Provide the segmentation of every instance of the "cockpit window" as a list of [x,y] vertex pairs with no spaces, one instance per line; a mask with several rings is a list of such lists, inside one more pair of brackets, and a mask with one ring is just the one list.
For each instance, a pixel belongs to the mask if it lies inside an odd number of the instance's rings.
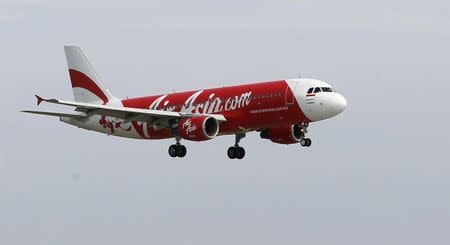
[[331,88],[329,87],[323,87],[321,88],[323,92],[333,92]]
[[316,87],[314,90],[314,93],[318,93],[321,92],[321,88],[320,87]]
[[309,88],[307,92],[309,94],[313,92],[314,88]]

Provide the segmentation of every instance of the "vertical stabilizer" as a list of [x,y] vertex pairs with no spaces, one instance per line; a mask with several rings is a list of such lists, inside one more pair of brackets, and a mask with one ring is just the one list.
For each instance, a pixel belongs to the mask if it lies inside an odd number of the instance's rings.
[[106,104],[111,101],[115,99],[113,95],[109,91],[102,83],[98,75],[82,51],[78,46],[64,46],[65,54],[67,61],[75,101],[80,102],[92,103],[101,104]]

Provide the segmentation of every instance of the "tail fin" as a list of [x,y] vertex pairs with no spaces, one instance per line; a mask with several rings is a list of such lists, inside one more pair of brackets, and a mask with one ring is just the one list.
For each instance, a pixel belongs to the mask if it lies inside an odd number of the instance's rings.
[[101,104],[106,104],[116,98],[105,88],[100,79],[98,75],[86,57],[78,46],[64,46],[68,67],[75,101],[79,102],[83,102]]

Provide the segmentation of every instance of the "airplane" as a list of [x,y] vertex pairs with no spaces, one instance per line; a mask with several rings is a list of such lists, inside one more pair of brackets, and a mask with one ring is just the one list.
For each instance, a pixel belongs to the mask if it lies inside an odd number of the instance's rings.
[[299,144],[304,147],[309,147],[312,143],[311,139],[306,137],[309,124],[336,116],[345,110],[348,102],[327,83],[316,79],[298,78],[207,89],[171,93],[144,97],[121,99],[114,97],[104,85],[88,59],[78,46],[64,46],[74,98],[74,102],[57,99],[49,99],[36,95],[38,107],[42,102],[74,107],[74,113],[65,113],[27,110],[22,112],[59,117],[60,121],[81,128],[115,136],[140,139],[160,139],[175,138],[175,144],[170,145],[168,152],[171,157],[184,157],[187,152],[186,147],[180,143],[181,139],[191,141],[206,141],[222,135],[235,135],[235,144],[227,149],[227,156],[231,159],[244,159],[245,149],[238,144],[250,132],[256,131],[260,133],[260,137],[279,144]]

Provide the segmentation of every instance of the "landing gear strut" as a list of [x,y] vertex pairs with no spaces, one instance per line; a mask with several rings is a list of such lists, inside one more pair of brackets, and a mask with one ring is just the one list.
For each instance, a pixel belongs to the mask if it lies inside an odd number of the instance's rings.
[[227,153],[228,157],[231,159],[243,159],[245,155],[245,150],[244,148],[239,146],[239,143],[242,138],[245,138],[246,134],[244,133],[238,133],[237,135],[236,133],[235,144],[235,145],[228,148]]
[[176,139],[176,144],[171,145],[168,150],[169,155],[172,157],[178,157],[182,158],[186,155],[187,151],[186,147],[185,146],[180,144],[180,137],[177,136]]
[[311,139],[310,138],[306,138],[306,136],[305,136],[308,131],[308,123],[304,123],[301,128],[301,138],[300,142],[301,146],[306,147],[310,147],[312,143]]

